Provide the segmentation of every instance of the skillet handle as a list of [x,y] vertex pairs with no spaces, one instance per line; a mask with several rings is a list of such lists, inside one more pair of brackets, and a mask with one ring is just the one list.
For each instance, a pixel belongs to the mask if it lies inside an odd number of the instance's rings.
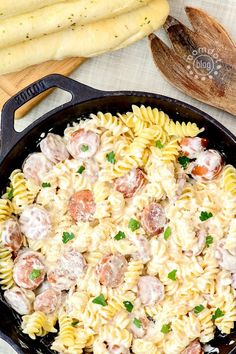
[[[94,98],[99,97],[102,91],[97,90],[60,74],[53,74],[44,77],[36,81],[25,88],[12,97],[4,104],[1,119],[1,156],[4,156],[20,138],[23,134],[23,132],[17,132],[14,128],[14,121],[15,111],[29,101],[43,92],[54,87],[70,92],[72,97],[70,101],[62,105],[51,111],[51,113],[55,113],[63,108],[70,106],[75,102],[78,103]],[[47,114],[37,119],[42,121],[47,118]],[[35,121],[31,124],[34,125]],[[30,126],[26,128],[27,130]]]

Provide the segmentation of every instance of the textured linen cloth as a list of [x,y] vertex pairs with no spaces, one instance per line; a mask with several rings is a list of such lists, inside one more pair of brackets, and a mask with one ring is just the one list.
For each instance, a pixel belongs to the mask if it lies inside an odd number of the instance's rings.
[[[153,92],[168,96],[184,101],[206,112],[219,121],[236,135],[236,117],[207,105],[189,97],[172,86],[165,80],[155,66],[148,45],[147,38],[124,49],[97,57],[88,60],[71,75],[72,78],[93,87],[103,90],[131,90]],[[228,31],[232,38],[236,41],[236,28],[235,24],[236,12],[236,0],[229,0],[225,1],[219,0],[169,0],[171,8],[171,15],[175,17],[185,24],[190,25],[184,10],[185,5],[202,8],[210,15],[216,18]],[[52,109],[69,100],[68,94],[60,90],[56,90],[36,107],[24,118],[16,122],[16,130],[22,130],[42,114]],[[0,340],[0,354],[15,354],[12,350]],[[158,35],[168,43],[168,40],[164,30],[158,30]]]

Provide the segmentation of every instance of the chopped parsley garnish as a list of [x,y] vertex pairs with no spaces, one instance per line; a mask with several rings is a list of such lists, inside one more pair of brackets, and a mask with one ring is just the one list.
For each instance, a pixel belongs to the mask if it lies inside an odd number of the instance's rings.
[[168,278],[174,281],[176,281],[176,277],[177,269],[175,269],[169,273],[168,274]]
[[92,303],[100,305],[104,307],[108,305],[107,304],[105,298],[103,294],[101,294],[97,297],[93,299],[95,300],[92,301]]
[[31,273],[29,274],[29,278],[30,280],[34,280],[38,278],[39,276],[40,278],[41,272],[39,269],[33,269]]
[[210,235],[209,234],[206,238],[206,239],[205,243],[208,248],[212,243],[213,245],[213,237]]
[[140,228],[141,225],[140,222],[133,218],[131,218],[128,225],[128,228],[132,230],[130,231],[134,231]]
[[180,156],[178,159],[178,160],[180,164],[184,170],[187,169],[189,162],[190,164],[190,159],[188,157],[184,156]]
[[199,217],[199,218],[201,221],[205,221],[214,216],[213,215],[211,212],[203,211],[202,211]]
[[142,326],[141,320],[137,319],[138,318],[134,318],[133,322],[136,327],[141,328]]
[[106,157],[108,161],[109,162],[113,164],[117,163],[116,162],[115,155],[114,151],[111,152],[106,155]]
[[171,324],[170,323],[168,324],[164,324],[161,329],[161,332],[164,334],[168,334],[171,330]]
[[78,326],[76,325],[79,324],[79,321],[74,321],[70,324],[74,327]]
[[13,194],[14,192],[13,187],[8,187],[7,190],[7,198],[11,201],[13,198]]
[[194,308],[194,313],[197,314],[204,310],[205,307],[201,304],[197,306]]
[[118,241],[119,240],[124,239],[126,236],[124,232],[120,231],[115,235],[114,239]]
[[132,312],[134,306],[133,305],[130,301],[124,301],[123,303],[127,311],[130,313]]
[[46,188],[51,187],[51,184],[47,182],[43,182],[42,185],[43,188]]
[[89,146],[84,144],[83,144],[80,149],[82,152],[85,152],[89,150]]
[[85,168],[82,164],[77,171],[77,173],[82,174],[85,169]]
[[224,316],[224,313],[219,309],[221,308],[217,308],[215,311],[214,315],[212,315],[212,320],[216,320],[216,319]]
[[164,233],[164,239],[167,240],[168,240],[168,239],[171,235],[172,231],[169,225],[165,230]]
[[75,235],[72,233],[67,232],[63,232],[62,240],[64,244],[65,244],[71,240],[75,238]]
[[160,140],[157,140],[155,144],[156,147],[160,149],[162,149],[164,147]]

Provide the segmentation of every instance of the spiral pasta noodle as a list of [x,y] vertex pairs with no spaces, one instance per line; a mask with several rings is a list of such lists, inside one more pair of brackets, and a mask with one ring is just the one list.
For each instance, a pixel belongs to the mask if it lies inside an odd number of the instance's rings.
[[48,332],[54,333],[58,331],[54,328],[54,325],[52,321],[53,320],[48,319],[44,313],[37,311],[39,312],[35,312],[32,314],[23,316],[23,320],[22,325],[23,333],[28,334],[30,338],[35,339],[36,339],[36,335],[41,337],[45,336]]
[[61,344],[62,346],[69,347],[73,346],[75,343],[76,338],[75,329],[72,325],[73,319],[66,315],[66,313],[61,312],[58,317],[59,326],[60,330],[59,334],[55,340],[56,342]]
[[178,139],[173,139],[165,145],[163,149],[153,148],[152,149],[154,156],[157,156],[162,162],[166,163],[175,162],[179,154],[179,150],[180,148],[178,143]]
[[13,212],[13,207],[12,202],[8,199],[2,199],[1,197],[0,202],[0,223],[3,222],[9,218]]
[[33,193],[28,190],[27,186],[27,182],[21,170],[17,169],[11,173],[10,178],[13,190],[13,197],[12,202],[14,209],[14,213],[18,213],[23,210],[24,207],[33,203],[35,196]]
[[127,289],[131,289],[136,286],[139,278],[143,271],[143,263],[140,261],[131,260],[128,265],[128,268],[126,274],[125,272],[124,287]]
[[[56,332],[51,349],[59,353],[70,354],[92,353],[97,354],[123,353],[146,354],[181,354],[185,349],[190,352],[196,344],[199,348],[213,339],[217,330],[229,335],[236,321],[235,282],[236,229],[235,166],[221,163],[216,175],[211,169],[211,152],[197,135],[205,130],[194,123],[175,121],[156,107],[133,105],[129,111],[117,113],[100,112],[90,115],[88,119],[78,117],[71,126],[66,127],[62,138],[52,133],[44,138],[39,156],[54,159],[45,172],[39,161],[33,173],[39,173],[42,184],[37,186],[19,169],[14,170],[10,177],[10,185],[0,200],[0,284],[7,302],[17,311],[25,314],[22,318],[22,331],[33,339]],[[41,279],[39,271],[36,266],[39,260],[45,268],[45,277]],[[209,175],[200,167],[205,157]],[[18,250],[13,243],[23,239],[23,243]],[[43,152],[43,143],[51,153],[47,156]]]
[[97,125],[103,128],[105,128],[109,130],[115,135],[120,135],[128,130],[126,126],[124,126],[121,120],[117,120],[117,118],[113,116],[109,113],[103,114],[102,112],[98,112],[97,115],[91,114],[90,117],[94,120]]
[[236,169],[231,165],[227,165],[224,167],[223,174],[223,181],[224,189],[228,192],[232,194],[234,196],[236,196]]
[[212,319],[212,311],[209,309],[206,308],[198,314],[198,318],[200,322],[201,326],[201,331],[200,336],[201,340],[203,343],[207,343],[208,342],[214,338],[215,327],[214,323]]
[[170,136],[174,136],[182,138],[183,137],[194,137],[204,131],[204,128],[200,129],[198,127],[196,123],[193,123],[189,122],[186,124],[185,122],[181,123],[177,121],[177,122],[170,121],[168,125],[165,126],[165,128],[167,132]]
[[168,126],[170,120],[168,115],[161,111],[160,111],[156,108],[152,109],[150,106],[146,107],[143,104],[141,107],[135,106],[137,105],[132,105],[133,114],[139,118],[139,119],[149,123],[152,124],[159,125],[159,126],[164,128],[167,126]]
[[14,285],[13,276],[13,267],[14,263],[13,262],[12,255],[11,251],[0,243],[0,284],[2,289],[5,290],[9,289],[10,288]]

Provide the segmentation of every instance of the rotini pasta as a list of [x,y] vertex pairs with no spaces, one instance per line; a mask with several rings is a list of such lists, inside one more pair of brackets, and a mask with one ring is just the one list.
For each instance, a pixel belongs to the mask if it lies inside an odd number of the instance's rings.
[[13,211],[13,207],[11,201],[8,199],[0,199],[0,223],[3,222],[8,219],[11,215]]
[[5,293],[5,299],[22,317],[22,331],[33,339],[52,333],[56,333],[51,349],[62,354],[80,354],[84,353],[105,354],[115,353],[156,354],[180,354],[193,351],[200,354],[202,345],[212,340],[217,329],[226,334],[230,333],[236,321],[235,279],[236,275],[236,179],[235,168],[230,164],[223,166],[223,157],[215,150],[207,149],[205,139],[196,136],[205,130],[194,123],[174,122],[168,115],[156,108],[133,105],[130,112],[113,114],[99,112],[84,120],[77,119],[72,126],[66,128],[63,137],[50,133],[50,139],[44,138],[40,145],[41,151],[19,169],[14,170],[10,176],[10,185],[0,200],[0,284]]
[[46,334],[50,332],[54,333],[58,331],[54,328],[53,319],[51,318],[47,318],[45,314],[41,312],[35,312],[32,314],[23,316],[22,328],[24,333],[28,334],[30,338],[35,339],[36,339],[36,336],[44,337]]
[[185,122],[181,123],[179,122],[169,121],[169,124],[165,126],[165,128],[167,132],[170,136],[174,136],[182,138],[183,137],[194,137],[204,131],[204,127],[203,129],[199,129],[196,123],[193,123],[189,122],[186,124]]
[[228,192],[232,194],[234,196],[236,196],[236,169],[231,165],[227,165],[224,167],[223,174],[223,181],[224,189]]
[[9,249],[5,247],[0,243],[0,284],[2,289],[4,290],[8,289],[12,287],[14,283],[13,278],[13,264],[12,253]]
[[10,176],[10,179],[13,191],[13,196],[12,203],[14,210],[15,213],[17,214],[21,211],[28,205],[32,204],[36,196],[33,191],[28,189],[27,182],[21,170],[17,169],[12,172]]

